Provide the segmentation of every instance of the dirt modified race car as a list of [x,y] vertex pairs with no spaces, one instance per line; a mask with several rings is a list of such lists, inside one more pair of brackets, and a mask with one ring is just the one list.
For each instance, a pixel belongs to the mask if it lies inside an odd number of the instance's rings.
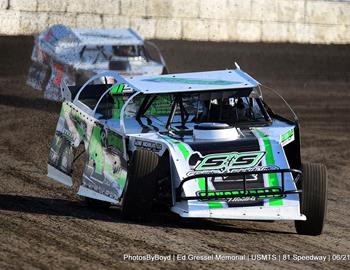
[[166,64],[156,45],[150,42],[146,42],[136,33],[131,29],[72,29],[62,25],[54,25],[41,33],[36,37],[31,59],[33,62],[29,70],[27,84],[38,90],[44,90],[45,97],[52,100],[61,100],[60,89],[60,85],[63,78],[71,84],[77,84],[82,83],[97,73],[106,70],[116,70],[119,74],[138,75],[155,75],[167,73]]
[[[157,204],[166,205],[173,212],[185,218],[204,218],[258,220],[295,220],[296,231],[301,234],[318,235],[322,231],[326,210],[327,173],[324,165],[301,163],[299,125],[297,121],[287,119],[273,112],[263,99],[259,83],[239,68],[229,70],[150,76],[124,77],[116,73],[110,72],[94,76],[82,86],[69,86],[62,84],[63,103],[48,161],[48,176],[72,188],[72,169],[77,158],[79,145],[83,145],[85,166],[77,194],[88,198],[88,202],[93,205],[112,204],[120,206],[125,217],[140,219],[149,217],[153,206]],[[104,84],[94,83],[104,81],[99,77],[114,77],[114,82],[106,80]]]

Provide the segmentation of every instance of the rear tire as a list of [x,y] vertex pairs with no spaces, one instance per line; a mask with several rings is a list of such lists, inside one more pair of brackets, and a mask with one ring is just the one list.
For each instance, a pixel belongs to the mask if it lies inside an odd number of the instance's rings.
[[307,219],[306,221],[295,221],[295,227],[298,234],[307,235],[320,235],[322,232],[326,215],[327,209],[327,170],[325,166],[320,164],[305,163],[307,164],[302,164],[302,171],[303,173],[301,181],[302,194],[301,195],[301,213],[306,215]]
[[148,219],[151,213],[152,209],[153,200],[155,196],[156,184],[158,176],[158,171],[159,157],[152,152],[144,150],[136,150],[133,154],[130,165],[128,169],[128,175],[122,203],[122,214],[124,218],[134,220],[144,220]]

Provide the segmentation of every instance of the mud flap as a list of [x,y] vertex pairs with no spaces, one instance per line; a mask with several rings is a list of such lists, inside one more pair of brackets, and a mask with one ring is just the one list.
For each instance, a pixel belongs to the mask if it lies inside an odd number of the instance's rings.
[[51,178],[52,179],[56,180],[56,181],[69,187],[72,187],[73,185],[71,176],[68,175],[62,172],[56,168],[48,164],[48,172],[47,176]]
[[72,187],[72,169],[74,158],[74,148],[78,147],[81,142],[85,137],[87,127],[86,123],[65,101],[62,106],[56,129],[55,135],[52,141],[48,161],[48,176],[53,179],[63,184]]
[[61,133],[57,130],[51,146],[48,163],[48,177],[49,177],[65,185],[70,187],[73,185],[72,180],[72,165],[74,157],[73,147],[69,140]]

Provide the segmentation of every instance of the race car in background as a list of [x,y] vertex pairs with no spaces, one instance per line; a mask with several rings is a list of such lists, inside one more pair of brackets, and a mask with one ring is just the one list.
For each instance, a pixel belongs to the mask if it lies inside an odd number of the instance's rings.
[[50,27],[35,38],[35,42],[31,58],[32,62],[29,72],[27,84],[35,89],[44,91],[44,96],[49,99],[54,100],[61,100],[60,89],[61,80],[64,79],[71,84],[79,84],[85,81],[96,73],[107,70],[115,70],[124,75],[157,75],[167,73],[167,68],[164,60],[159,50],[155,44],[145,41],[136,33],[131,29],[72,29],[63,25],[55,25]]
[[[204,218],[258,220],[294,220],[297,232],[301,234],[316,235],[321,234],[326,213],[327,191],[327,174],[325,166],[318,164],[302,163],[300,153],[300,136],[297,118],[288,119],[274,112],[264,101],[260,83],[238,68],[226,70],[162,75],[124,77],[117,73],[109,72],[95,75],[82,86],[67,86],[63,81],[62,92],[64,100],[50,152],[48,164],[48,176],[69,187],[73,187],[72,174],[74,163],[82,152],[85,164],[81,182],[74,184],[79,187],[78,195],[86,197],[90,205],[116,205],[121,207],[123,216],[132,219],[149,218],[154,204],[166,205],[172,212],[186,218]],[[107,77],[114,77],[113,84],[108,83]],[[80,153],[76,150],[80,148],[85,150]]]

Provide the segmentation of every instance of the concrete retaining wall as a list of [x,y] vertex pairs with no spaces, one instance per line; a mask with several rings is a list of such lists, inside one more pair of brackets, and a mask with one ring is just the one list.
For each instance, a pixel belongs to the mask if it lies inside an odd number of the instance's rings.
[[223,41],[282,42],[337,44],[350,43],[350,0],[344,0],[106,0],[102,1],[94,0],[0,0],[0,35],[28,35],[39,32],[49,25],[60,23],[76,27],[132,27],[146,38]]

